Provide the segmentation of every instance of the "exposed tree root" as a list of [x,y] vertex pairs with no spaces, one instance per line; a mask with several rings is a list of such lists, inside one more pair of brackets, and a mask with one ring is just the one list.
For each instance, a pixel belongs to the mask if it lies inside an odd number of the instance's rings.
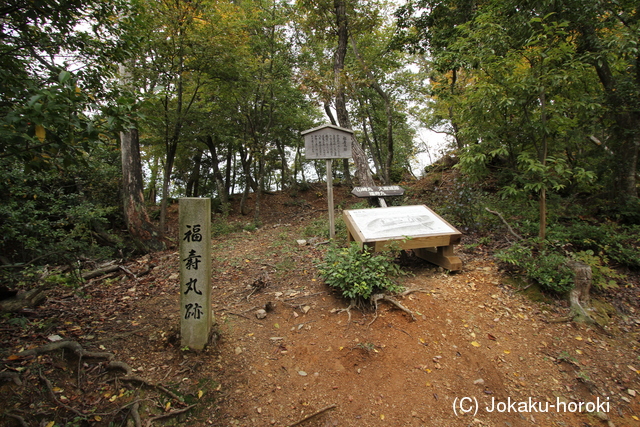
[[[133,374],[133,369],[125,362],[110,360],[114,358],[113,353],[101,352],[93,352],[84,350],[80,344],[74,341],[60,341],[18,353],[19,357],[35,356],[59,350],[70,350],[79,358],[78,372],[80,372],[80,365],[82,358],[108,359],[110,361],[105,367],[110,370],[120,370],[124,372],[124,376],[116,377],[117,381],[136,382],[165,394],[179,404],[184,405],[180,397],[162,385],[151,382]],[[85,413],[59,400],[55,395],[53,385],[41,372],[39,376],[46,388],[49,399],[59,407],[80,417],[87,418],[97,415],[106,415],[108,414]],[[130,407],[127,418],[131,417],[136,427],[143,427],[139,411],[139,400],[129,403],[113,412],[114,413],[120,412]],[[168,413],[149,418],[144,425],[149,426],[153,421],[174,416],[185,412],[196,405],[191,405],[184,408]],[[1,372],[0,378],[13,380],[16,384],[21,385],[20,377],[9,372]],[[21,417],[11,414],[4,414],[18,421],[22,425],[29,425]]]
[[18,415],[13,414],[9,413],[5,413],[4,415],[15,420],[23,427],[29,427],[29,425],[24,419],[24,418]]
[[193,408],[197,404],[192,404],[182,409],[178,410],[152,417],[147,420],[145,424],[147,427],[151,425],[152,422],[158,420],[172,417],[183,413],[188,411]]
[[351,309],[355,307],[357,305],[356,304],[355,300],[352,299],[348,307],[341,309],[339,309],[331,310],[335,313],[340,313],[347,312],[348,316],[348,324],[350,324],[351,320]]
[[114,358],[113,353],[101,352],[93,352],[84,350],[80,344],[74,341],[59,341],[53,343],[47,344],[37,348],[23,351],[17,354],[18,356],[23,357],[39,355],[50,352],[62,349],[66,349],[70,350],[80,358],[89,358],[106,359],[110,360]]
[[4,371],[5,372],[0,372],[0,380],[12,381],[18,386],[22,385],[22,382],[20,378],[18,373],[14,372],[10,372]]
[[411,289],[407,289],[398,295],[403,297],[411,294],[412,293],[420,292],[422,293],[426,293],[430,292],[426,290],[421,288],[409,288]]
[[378,301],[384,301],[388,302],[392,304],[409,315],[410,315],[413,321],[417,320],[415,317],[414,313],[403,305],[393,297],[389,295],[383,294],[374,294],[371,298],[371,300],[374,304],[376,311],[377,316]]
[[134,421],[135,427],[142,427],[141,416],[140,418],[139,409],[139,402],[137,401],[131,406],[130,413],[131,417]]
[[108,369],[117,369],[122,370],[127,374],[124,376],[116,378],[120,381],[133,382],[137,382],[157,390],[166,394],[178,402],[181,402],[180,398],[176,394],[172,392],[162,385],[153,383],[139,376],[132,374],[133,370],[127,363],[118,361],[111,361],[107,366]]
[[81,417],[88,417],[89,415],[82,412],[62,402],[56,397],[51,382],[47,378],[40,374],[40,378],[46,386],[50,399],[60,407]]

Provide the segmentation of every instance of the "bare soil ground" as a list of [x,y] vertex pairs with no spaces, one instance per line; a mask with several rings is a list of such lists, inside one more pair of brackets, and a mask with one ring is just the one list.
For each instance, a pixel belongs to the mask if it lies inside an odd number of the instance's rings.
[[[213,309],[217,320],[211,346],[200,353],[180,348],[178,259],[176,248],[126,262],[129,273],[110,278],[98,278],[79,289],[57,288],[39,309],[23,314],[23,322],[12,316],[0,320],[1,355],[5,372],[19,374],[20,383],[1,381],[2,425],[137,425],[133,412],[141,415],[139,425],[240,426],[612,426],[640,426],[640,353],[638,349],[637,275],[619,295],[599,296],[608,306],[609,324],[595,327],[559,320],[568,314],[567,304],[529,289],[523,292],[496,264],[487,246],[471,244],[475,237],[466,235],[457,251],[465,266],[454,274],[407,255],[400,260],[412,275],[401,279],[405,287],[423,290],[399,299],[416,314],[417,321],[391,305],[381,304],[376,317],[374,311],[352,311],[352,317],[336,311],[349,304],[322,282],[313,264],[322,258],[326,245],[299,245],[295,240],[308,238],[327,215],[325,192],[320,187],[292,196],[284,193],[263,196],[262,227],[252,231],[238,231],[213,238]],[[132,369],[108,369],[107,361],[86,356],[80,360],[67,349],[26,356],[19,352],[47,344],[54,335],[77,342],[86,350],[109,353]],[[336,188],[336,203],[357,203],[344,188]],[[268,306],[267,318],[256,319],[255,310]],[[251,221],[247,217],[231,216],[242,225]],[[257,290],[252,285],[261,280],[267,285]]]

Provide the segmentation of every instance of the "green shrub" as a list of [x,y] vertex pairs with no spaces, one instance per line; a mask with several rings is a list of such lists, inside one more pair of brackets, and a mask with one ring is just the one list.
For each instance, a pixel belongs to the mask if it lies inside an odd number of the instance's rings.
[[499,260],[517,267],[525,277],[536,282],[542,287],[550,291],[562,294],[572,290],[574,283],[574,273],[566,264],[566,257],[562,254],[552,248],[540,253],[534,254],[532,248],[525,243],[518,243],[505,250],[499,252],[495,255]]
[[211,233],[213,237],[218,237],[237,232],[242,230],[242,225],[236,222],[232,222],[225,218],[216,217],[211,223]]
[[[98,181],[106,178],[97,174],[91,175],[83,167],[73,171],[77,175],[61,173],[55,170],[24,172],[20,165],[4,162],[0,171],[0,225],[0,251],[11,263],[22,263],[37,259],[42,263],[67,263],[80,257],[99,258],[111,257],[120,247],[113,247],[120,244],[116,236],[108,232],[115,224],[121,225],[120,206],[103,203],[103,194],[97,191],[88,192],[95,188],[100,188]],[[110,203],[114,199],[112,192]],[[110,187],[107,182],[103,187]]]
[[620,225],[610,222],[595,223],[594,224],[582,221],[566,224],[551,226],[548,231],[548,239],[563,245],[569,244],[576,252],[583,251],[591,251],[595,254],[600,254],[612,261],[626,267],[635,268],[640,268],[640,226],[634,225]]
[[374,253],[366,249],[362,251],[356,242],[352,242],[349,247],[343,248],[332,246],[327,250],[324,261],[318,265],[319,273],[327,284],[340,290],[343,296],[350,299],[367,300],[373,293],[386,291],[394,293],[403,289],[391,279],[404,273],[398,265],[394,263],[395,251],[389,251]]

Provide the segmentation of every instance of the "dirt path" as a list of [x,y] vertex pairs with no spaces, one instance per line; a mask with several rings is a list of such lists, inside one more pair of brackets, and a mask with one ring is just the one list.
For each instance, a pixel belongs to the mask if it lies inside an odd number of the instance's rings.
[[[294,246],[267,259],[256,269],[249,266],[257,261],[245,258],[223,273],[215,288],[221,337],[218,349],[223,373],[220,406],[213,424],[249,426],[289,425],[331,405],[336,405],[304,423],[308,425],[376,426],[381,425],[449,426],[454,425],[597,425],[610,416],[617,425],[634,425],[638,422],[632,417],[638,409],[632,390],[638,389],[638,372],[630,368],[637,364],[638,354],[634,341],[627,342],[623,334],[572,324],[547,322],[563,314],[555,306],[532,302],[507,285],[490,258],[462,254],[466,265],[461,273],[448,274],[428,265],[412,266],[415,276],[405,279],[405,287],[425,289],[426,293],[414,293],[403,299],[403,303],[418,315],[415,322],[406,314],[390,306],[383,306],[373,324],[374,313],[354,312],[350,324],[346,313],[336,315],[335,310],[346,306],[314,275],[310,260],[319,258],[318,248]],[[282,279],[246,300],[252,289],[239,286],[234,271],[240,270],[249,279],[262,270]],[[277,229],[242,237],[242,250],[251,255],[285,233]],[[271,266],[282,262],[280,257],[293,257],[296,268],[285,272],[271,271]],[[277,308],[261,321],[252,312],[270,302]],[[455,416],[454,401],[468,397],[456,407],[458,413],[474,408],[474,415]],[[579,413],[598,405],[609,413],[597,415]],[[593,403],[580,412],[573,402]],[[527,402],[527,408],[507,405],[512,402]]]
[[[382,304],[375,318],[373,312],[352,311],[352,319],[337,310],[348,306],[318,278],[313,262],[322,259],[325,245],[299,245],[296,240],[307,237],[326,212],[318,195],[318,202],[296,203],[291,212],[275,210],[260,230],[235,232],[213,239],[213,300],[217,338],[207,350],[197,353],[180,348],[178,332],[178,257],[175,251],[160,252],[126,264],[134,274],[153,265],[150,274],[135,278],[126,275],[90,283],[80,292],[61,288],[21,327],[4,319],[0,323],[5,369],[21,373],[22,385],[0,382],[0,397],[14,413],[42,421],[72,418],[43,391],[41,377],[51,378],[58,401],[85,413],[100,412],[88,424],[105,426],[137,400],[143,420],[160,414],[178,414],[153,422],[194,426],[513,426],[628,426],[639,425],[640,355],[638,348],[638,320],[631,306],[628,316],[614,316],[607,329],[554,321],[568,312],[560,301],[536,302],[516,290],[481,246],[458,248],[465,268],[452,275],[429,264],[408,258],[407,268],[414,275],[403,279],[405,287],[423,289],[400,299],[417,316],[416,321],[393,306]],[[22,349],[44,344],[54,335],[81,343],[87,349],[112,352],[117,360],[126,362],[150,384],[160,384],[181,398],[179,403],[162,392],[151,395],[147,387],[110,379],[98,364],[85,363],[86,378],[76,374],[76,366],[53,354],[26,359],[14,356]],[[256,318],[255,311],[268,305],[272,308],[264,319]],[[257,290],[252,285],[260,279],[268,285]],[[270,207],[285,206],[270,199]],[[177,413],[193,403],[191,411]]]

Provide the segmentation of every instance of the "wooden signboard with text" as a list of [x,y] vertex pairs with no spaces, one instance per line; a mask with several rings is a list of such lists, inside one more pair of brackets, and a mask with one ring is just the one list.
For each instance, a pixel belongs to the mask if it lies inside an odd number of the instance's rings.
[[304,136],[305,146],[305,158],[309,160],[316,159],[339,159],[352,157],[352,139],[353,131],[351,130],[332,125],[325,125],[310,129],[300,133]]
[[392,243],[396,244],[402,249],[412,249],[416,255],[444,268],[454,271],[462,269],[462,263],[453,251],[453,246],[460,243],[462,234],[456,229],[425,205],[349,210],[344,210],[344,220],[347,227],[349,241],[357,241],[363,246],[371,246],[375,252],[383,249]]
[[333,199],[332,168],[332,159],[352,158],[352,144],[353,132],[352,130],[326,124],[312,129],[307,130],[301,133],[304,137],[305,145],[305,157],[309,160],[322,159],[326,160],[327,182],[327,189],[329,220],[330,239],[334,239],[335,235],[334,206]]
[[400,196],[404,194],[404,189],[399,186],[373,186],[369,187],[354,187],[351,193],[357,197],[365,198],[366,197],[381,197],[396,196]]

